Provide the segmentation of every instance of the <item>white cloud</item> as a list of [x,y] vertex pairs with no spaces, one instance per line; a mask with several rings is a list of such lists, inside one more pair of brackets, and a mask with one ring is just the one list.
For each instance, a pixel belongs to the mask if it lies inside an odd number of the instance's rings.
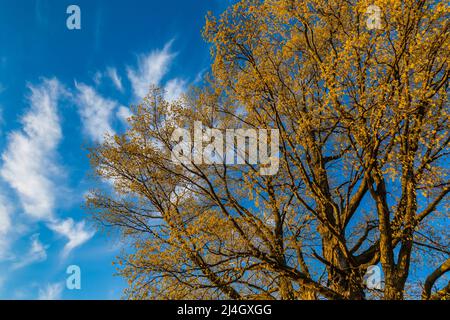
[[164,88],[165,90],[165,98],[169,101],[173,101],[179,98],[186,90],[186,82],[183,80],[176,78],[172,79],[167,82]]
[[94,83],[98,86],[100,85],[102,81],[103,75],[100,71],[98,71],[94,74],[93,79]]
[[85,133],[95,142],[103,142],[106,133],[113,134],[115,133],[111,126],[112,114],[117,105],[115,101],[110,100],[103,97],[93,88],[82,83],[76,83],[75,85],[78,91],[76,98],[76,102],[78,106]]
[[[44,79],[40,85],[36,86],[30,85],[31,94],[28,99],[30,104],[29,109],[22,119],[23,129],[12,132],[8,137],[8,144],[6,150],[2,155],[3,163],[0,172],[1,177],[15,190],[18,195],[25,214],[37,221],[44,221],[53,227],[54,231],[65,236],[68,240],[63,253],[65,255],[75,248],[91,238],[94,234],[85,230],[84,222],[76,223],[71,219],[60,222],[54,213],[57,192],[56,179],[61,176],[61,170],[55,158],[58,145],[62,137],[61,127],[57,109],[59,100],[65,93],[63,86],[55,79]],[[31,248],[26,257],[14,264],[12,268],[20,268],[35,262],[45,260],[47,256],[46,249],[35,234],[32,238]],[[4,223],[0,230],[0,236],[11,229],[10,216],[2,205],[0,209],[0,223]],[[83,104],[99,102],[95,95],[90,95],[91,91],[85,90],[84,95],[80,92]],[[89,106],[85,105],[84,114],[89,115]],[[90,121],[91,126],[99,124]],[[81,89],[86,88],[81,85]]]
[[5,203],[4,199],[0,195],[0,259],[4,258],[6,252],[9,245],[9,239],[8,235],[11,230],[12,225],[11,220],[11,215],[9,206]]
[[155,50],[146,55],[142,55],[138,57],[138,63],[137,68],[128,67],[127,70],[128,77],[132,85],[133,91],[137,98],[142,98],[147,96],[150,85],[158,85],[169,69],[170,64],[176,55],[176,53],[170,52],[172,41],[168,42],[162,50]]
[[38,299],[41,300],[60,300],[64,286],[63,283],[55,283],[51,284],[47,284],[45,288],[43,288],[39,289]]
[[10,229],[11,227],[11,221],[9,209],[5,203],[3,198],[0,195],[0,235],[6,234]]
[[63,250],[63,257],[67,257],[73,249],[81,245],[87,241],[96,233],[92,230],[87,230],[84,221],[78,222],[80,223],[75,223],[73,219],[69,218],[64,220],[54,222],[48,225],[50,229],[59,234],[67,238],[68,241]]
[[122,83],[121,78],[118,74],[116,69],[111,67],[109,68],[107,68],[106,72],[108,76],[111,80],[116,88],[117,89],[122,92],[123,92],[123,87]]
[[150,87],[152,85],[163,87],[165,91],[165,98],[169,101],[173,101],[179,98],[186,90],[187,85],[186,81],[179,78],[174,78],[169,80],[162,86],[161,81],[168,71],[169,71],[170,65],[177,54],[171,51],[172,40],[166,44],[162,50],[155,50],[146,55],[140,55],[138,58],[138,64],[136,68],[127,67],[128,77],[132,85],[134,95],[138,98],[142,98],[147,95]]
[[34,234],[31,238],[31,245],[29,250],[26,255],[24,255],[22,259],[19,261],[13,264],[12,268],[17,269],[22,268],[31,264],[44,261],[47,259],[47,253],[46,251],[48,247],[42,244],[39,239],[39,234]]
[[58,100],[62,92],[62,87],[56,79],[49,80],[45,79],[40,86],[29,86],[31,93],[29,98],[30,108],[22,119],[23,129],[10,134],[6,151],[2,154],[3,164],[0,173],[3,178],[18,194],[25,213],[34,218],[39,219],[51,218],[55,200],[54,187],[51,179],[59,170],[54,160],[54,153],[62,137],[57,108]]
[[124,125],[128,125],[128,120],[132,115],[132,113],[128,107],[122,106],[118,109],[116,115]]

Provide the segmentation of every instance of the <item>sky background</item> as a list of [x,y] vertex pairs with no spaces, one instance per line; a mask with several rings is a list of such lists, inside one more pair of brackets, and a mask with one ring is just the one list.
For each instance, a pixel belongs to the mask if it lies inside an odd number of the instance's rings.
[[[0,299],[120,299],[125,282],[115,274],[112,262],[123,248],[117,240],[97,231],[82,208],[84,196],[95,183],[90,178],[86,147],[102,140],[105,132],[122,132],[126,127],[124,120],[129,113],[129,106],[138,102],[152,83],[165,88],[169,99],[175,98],[191,84],[195,84],[209,67],[211,60],[208,44],[202,39],[201,32],[208,10],[219,14],[229,2],[222,0],[129,0],[125,1],[113,0],[0,0]],[[68,265],[78,265],[81,269],[81,290],[68,290],[65,285]],[[81,30],[67,30],[67,6],[77,4],[81,10]]]

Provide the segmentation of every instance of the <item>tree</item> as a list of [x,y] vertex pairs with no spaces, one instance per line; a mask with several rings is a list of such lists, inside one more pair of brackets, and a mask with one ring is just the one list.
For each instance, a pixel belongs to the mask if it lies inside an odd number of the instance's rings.
[[[380,11],[381,29],[368,28],[367,9],[373,1],[275,0],[243,0],[236,3],[219,16],[208,15],[203,35],[212,45],[213,64],[210,77],[176,102],[166,102],[162,90],[153,87],[142,103],[134,108],[129,130],[92,149],[90,155],[97,176],[113,181],[114,192],[98,188],[87,199],[87,207],[101,225],[118,227],[124,239],[132,245],[118,261],[120,273],[129,280],[128,298],[191,299],[363,299],[368,298],[401,299],[421,296],[425,299],[449,298],[449,286],[442,283],[448,269],[448,243],[449,143],[450,139],[448,98],[449,58],[449,4],[426,0],[374,1]],[[279,171],[274,175],[261,175],[260,166],[247,161],[243,164],[172,162],[171,152],[179,141],[173,141],[172,134],[178,127],[192,130],[195,121],[201,121],[205,128],[234,129],[277,129],[279,133]],[[384,275],[383,287],[376,289],[366,286],[365,276],[368,267],[380,264]],[[420,258],[439,267],[426,278],[407,280]],[[189,145],[193,154],[199,153],[198,146]]]

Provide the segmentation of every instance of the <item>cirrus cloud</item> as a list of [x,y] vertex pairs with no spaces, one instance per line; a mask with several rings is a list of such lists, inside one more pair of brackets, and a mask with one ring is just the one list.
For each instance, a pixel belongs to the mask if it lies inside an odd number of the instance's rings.
[[38,300],[60,300],[61,298],[64,286],[63,283],[48,283],[44,288],[40,288],[39,291],[38,296]]
[[[3,164],[0,170],[0,175],[18,195],[22,207],[26,216],[37,222],[42,221],[47,223],[50,229],[65,236],[68,240],[63,253],[65,257],[71,250],[87,241],[93,236],[93,232],[86,230],[84,221],[76,223],[71,219],[62,220],[55,215],[56,199],[60,187],[58,181],[63,171],[57,160],[57,148],[63,136],[58,110],[58,104],[62,98],[68,94],[64,88],[57,79],[43,79],[39,85],[28,85],[31,93],[28,98],[29,108],[21,120],[22,128],[13,132],[8,135],[8,144],[2,155]],[[20,268],[35,262],[46,260],[46,247],[40,243],[37,236],[33,236],[30,249],[27,258],[17,261],[12,268]],[[6,206],[0,204],[0,222],[4,223],[0,230],[0,238],[11,230],[10,213],[6,211]]]
[[136,68],[128,67],[127,70],[128,77],[131,83],[134,93],[137,98],[142,98],[146,96],[151,85],[158,85],[161,81],[163,77],[168,71],[171,63],[177,54],[170,51],[173,40],[166,44],[162,50],[156,50],[152,51],[148,54],[138,56],[138,64]]
[[26,214],[36,219],[46,219],[52,217],[55,199],[52,176],[60,170],[54,161],[56,148],[62,138],[62,134],[57,111],[57,104],[63,91],[61,84],[55,79],[45,79],[41,85],[37,86],[30,85],[31,94],[28,99],[30,104],[29,110],[22,119],[23,129],[10,133],[6,150],[2,155],[3,165],[0,170],[0,174],[3,178],[17,193]]
[[76,83],[75,86],[77,90],[76,98],[76,102],[85,133],[95,142],[101,142],[104,140],[106,133],[114,134],[111,123],[114,110],[117,106],[117,102],[103,97],[93,88],[83,83]]

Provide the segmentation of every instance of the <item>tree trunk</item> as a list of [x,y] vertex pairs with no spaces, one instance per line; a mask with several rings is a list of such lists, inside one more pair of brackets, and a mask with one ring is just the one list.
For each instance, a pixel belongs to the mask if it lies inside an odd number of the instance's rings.
[[386,281],[384,293],[384,300],[403,300],[404,296],[404,284],[401,283],[401,281],[390,281]]
[[365,296],[362,285],[362,276],[358,270],[352,270],[349,265],[347,260],[339,245],[338,240],[329,232],[322,232],[323,241],[322,242],[323,250],[322,250],[324,259],[331,264],[327,265],[328,281],[331,289],[341,294],[348,299],[357,300],[361,300],[365,298]]

